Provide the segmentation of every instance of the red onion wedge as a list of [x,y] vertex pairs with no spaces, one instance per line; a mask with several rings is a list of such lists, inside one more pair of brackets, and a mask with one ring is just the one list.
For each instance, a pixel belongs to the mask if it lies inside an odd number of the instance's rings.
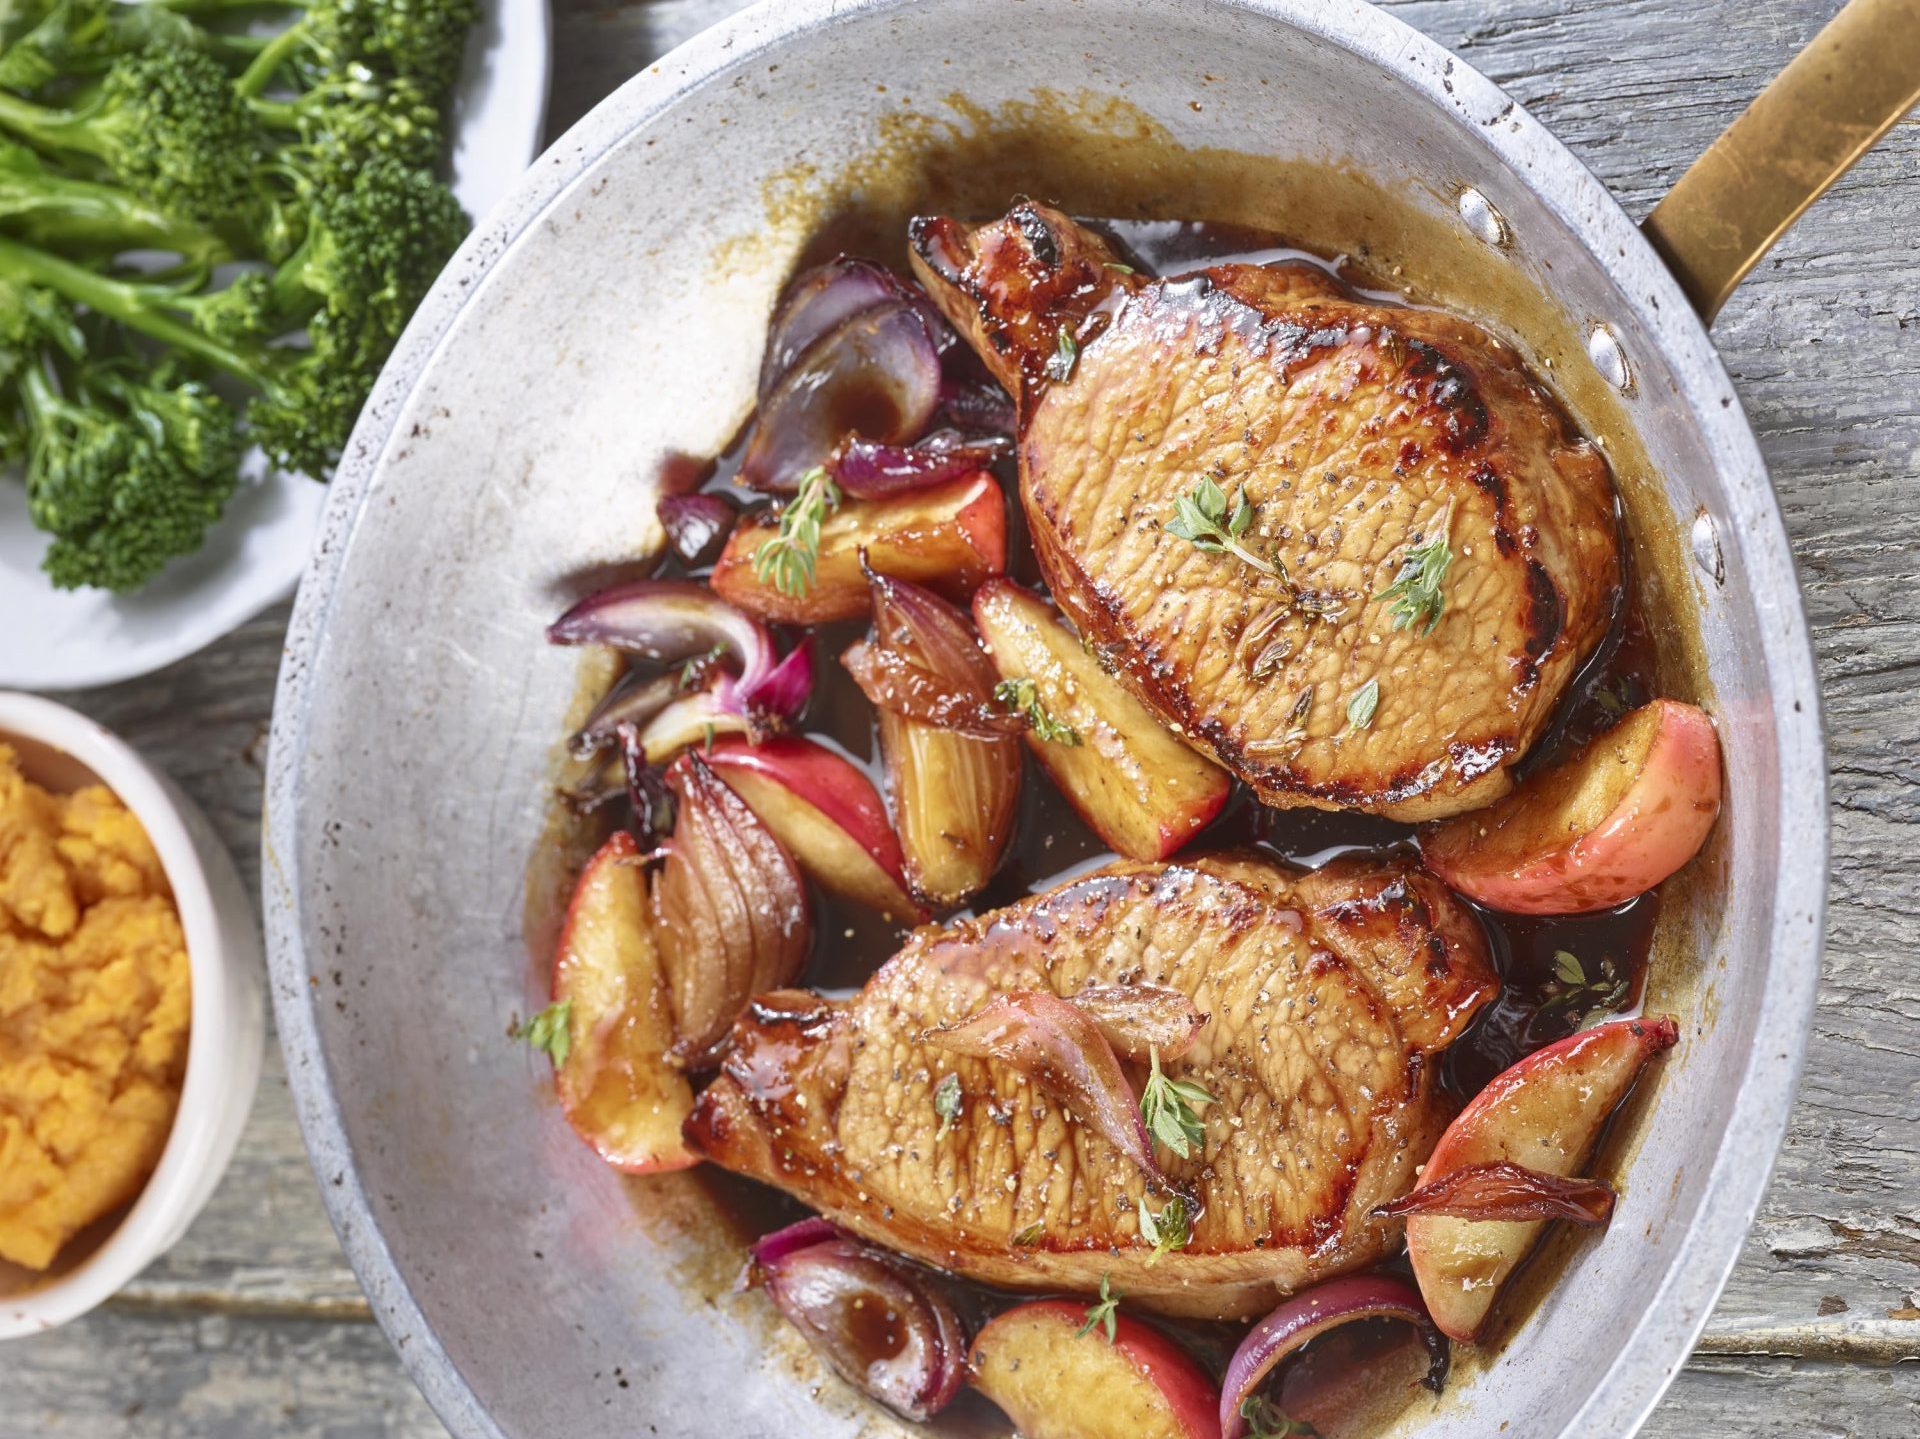
[[885,444],[850,434],[825,461],[830,474],[844,492],[857,498],[878,499],[950,481],[987,467],[1012,453],[1012,441],[1002,436],[987,436],[970,439],[953,430],[939,430],[908,446]]
[[950,372],[943,380],[938,413],[964,431],[1010,435],[1016,430],[1018,421],[1013,401],[1001,387],[989,379],[956,376]]
[[620,730],[621,754],[631,814],[628,828],[644,853],[658,849],[672,829],[675,806],[672,791],[667,787],[663,774],[648,761],[638,731],[630,725]]
[[568,807],[578,814],[590,814],[628,791],[621,756],[616,750],[602,750],[578,771],[575,778],[559,788],[559,796]]
[[1046,991],[1022,990],[999,994],[968,1018],[923,1033],[921,1040],[962,1056],[1010,1064],[1065,1106],[1138,1167],[1152,1188],[1165,1189],[1166,1179],[1155,1158],[1137,1100],[1112,1047],[1092,1020],[1077,1007]]
[[569,749],[575,756],[582,757],[614,745],[622,729],[645,725],[684,690],[678,673],[646,675],[638,671],[628,671],[595,706],[581,726],[568,740]]
[[1273,1369],[1311,1340],[1345,1323],[1364,1319],[1399,1319],[1418,1326],[1429,1336],[1429,1348],[1434,1357],[1426,1383],[1437,1391],[1444,1381],[1447,1365],[1445,1342],[1434,1330],[1417,1290],[1402,1279],[1380,1274],[1359,1274],[1329,1280],[1291,1297],[1252,1329],[1229,1361],[1222,1388],[1220,1418],[1223,1439],[1245,1439],[1249,1428],[1241,1406],[1256,1395]]
[[817,1215],[796,1222],[762,1236],[749,1247],[749,1266],[743,1278],[742,1287],[754,1287],[761,1276],[758,1271],[775,1265],[789,1254],[815,1244],[843,1237],[841,1230],[830,1221]]
[[817,338],[763,398],[737,477],[741,484],[775,493],[793,492],[805,472],[823,462],[849,433],[890,445],[910,441],[926,431],[939,401],[940,357],[922,314],[910,303],[894,301],[857,313]]
[[790,984],[804,966],[813,936],[809,898],[794,859],[751,810],[693,751],[675,761],[666,779],[677,800],[675,824],[653,892],[654,917],[660,933],[674,939],[661,950],[676,1038],[669,1058],[693,1070],[715,1062],[735,1021],[756,993]]
[[922,1422],[941,1410],[955,1397],[966,1376],[967,1335],[954,1308],[929,1277],[884,1252],[837,1234],[825,1221],[807,1221],[767,1237],[755,1246],[748,1282],[764,1288],[772,1302],[841,1378],[864,1394],[911,1421]]
[[1173,1061],[1187,1053],[1208,1019],[1183,992],[1170,987],[1146,983],[1116,984],[1087,984],[1070,997],[1070,1003],[1090,1019],[1120,1057],[1145,1064],[1157,1048],[1161,1060]]
[[948,328],[923,292],[882,266],[864,259],[840,256],[800,275],[790,283],[769,327],[758,391],[765,397],[816,340],[851,317],[887,302],[903,302],[915,306],[930,322],[930,332],[937,338]]
[[724,496],[708,492],[680,495],[663,495],[656,505],[657,513],[675,555],[689,567],[710,564],[720,553],[739,516],[738,506]]
[[1464,1166],[1447,1173],[1398,1200],[1374,1208],[1372,1216],[1382,1218],[1422,1214],[1442,1215],[1458,1219],[1517,1222],[1560,1219],[1596,1229],[1609,1223],[1616,1196],[1608,1182],[1593,1179],[1565,1178],[1535,1171],[1505,1160]]
[[770,634],[756,621],[715,596],[705,585],[689,580],[643,580],[612,586],[580,601],[549,626],[546,637],[554,644],[602,644],[640,658],[665,662],[681,661],[721,647],[740,664],[744,680],[762,676],[776,661]]

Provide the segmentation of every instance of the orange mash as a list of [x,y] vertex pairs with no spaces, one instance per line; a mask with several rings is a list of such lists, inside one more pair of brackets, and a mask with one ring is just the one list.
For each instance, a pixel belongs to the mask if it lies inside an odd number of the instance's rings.
[[185,1068],[190,1011],[189,971],[183,933],[162,866],[142,826],[111,791],[98,785],[66,796],[52,794],[25,779],[13,750],[0,743],[0,1259],[43,1270],[77,1231],[134,1198],[157,1163],[171,1126]]

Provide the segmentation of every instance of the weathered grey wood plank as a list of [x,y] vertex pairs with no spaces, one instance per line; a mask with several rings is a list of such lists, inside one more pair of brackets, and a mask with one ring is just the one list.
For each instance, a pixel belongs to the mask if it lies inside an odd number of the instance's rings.
[[[394,1360],[374,1325],[272,1317],[180,1316],[110,1310],[53,1333],[10,1347],[9,1361],[24,1356],[22,1368],[7,1372],[0,1411],[0,1439],[257,1439],[276,1434],[311,1439],[443,1439],[445,1432]],[[1828,1439],[1909,1439],[1920,1430],[1920,1367],[1883,1368],[1770,1358],[1712,1358],[1685,1370],[1644,1431],[1645,1439],[1741,1439],[1775,1431]]]
[[[1920,1359],[1920,975],[1911,960],[1920,937],[1920,533],[1920,123],[1909,120],[1818,206],[1735,296],[1715,331],[1781,491],[1818,647],[1833,768],[1834,848],[1830,936],[1807,1076],[1774,1184],[1704,1344],[1646,1432],[1661,1439],[1794,1430],[1862,1439],[1907,1439],[1920,1432],[1920,1366],[1834,1361]],[[441,1432],[370,1323],[324,1219],[275,1064],[229,1179],[186,1239],[107,1311],[65,1330],[0,1350],[0,1439],[17,1435],[435,1435]],[[1675,7],[1656,0],[1399,0],[1388,7],[1485,70],[1549,123],[1639,214],[1837,5],[1837,0],[1760,0],[1747,6]],[[207,652],[146,680],[78,696],[76,701],[162,761],[207,808],[251,878],[257,868],[258,770],[285,612],[274,611]],[[733,8],[735,0],[662,0],[617,6],[558,0],[553,121],[564,127],[649,57]]]

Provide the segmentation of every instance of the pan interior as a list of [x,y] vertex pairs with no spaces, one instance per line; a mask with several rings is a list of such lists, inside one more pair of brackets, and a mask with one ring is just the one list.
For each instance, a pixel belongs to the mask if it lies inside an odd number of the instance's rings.
[[[403,398],[378,412],[373,448],[342,470],[325,545],[303,596],[276,735],[268,865],[279,1008],[323,1185],[382,1318],[459,1434],[888,1434],[899,1427],[831,1381],[757,1296],[735,1294],[738,1240],[699,1174],[623,1180],[574,1139],[552,1102],[545,1062],[504,1037],[546,987],[522,934],[551,877],[527,868],[547,822],[554,747],[577,691],[579,656],[543,645],[541,628],[584,584],[652,542],[651,478],[673,455],[714,453],[746,415],[770,302],[797,261],[839,245],[898,259],[902,221],[917,209],[986,213],[1027,192],[1081,213],[1250,223],[1329,256],[1348,252],[1416,299],[1458,307],[1516,342],[1610,454],[1622,489],[1669,693],[1706,702],[1720,721],[1729,767],[1727,814],[1692,882],[1664,905],[1649,1004],[1682,1017],[1683,1043],[1615,1132],[1607,1171],[1626,1181],[1612,1231],[1550,1256],[1511,1336],[1395,1429],[1435,1437],[1628,1431],[1682,1358],[1757,1200],[1791,1090],[1802,1012],[1817,941],[1817,891],[1776,873],[1783,829],[1820,819],[1818,760],[1781,749],[1775,699],[1811,691],[1785,552],[1750,442],[1716,363],[1672,362],[1675,291],[1634,287],[1643,250],[1596,261],[1587,244],[1625,224],[1588,179],[1487,83],[1371,12],[1330,22],[1318,9],[1163,0],[871,3],[824,24],[826,3],[761,10],[634,81],[535,170],[553,200],[477,280],[430,302],[426,319],[449,326]],[[1695,516],[1717,519],[1718,584],[1693,559]],[[1788,1055],[1768,1089],[1751,1080],[1760,1036]],[[982,1405],[945,1422],[952,1432],[1004,1432]],[[1602,322],[1626,359],[1628,390],[1605,343],[1591,337]]]

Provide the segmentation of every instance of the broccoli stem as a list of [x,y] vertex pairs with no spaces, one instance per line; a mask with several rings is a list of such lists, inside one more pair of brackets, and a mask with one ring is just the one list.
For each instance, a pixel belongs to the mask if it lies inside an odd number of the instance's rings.
[[60,251],[150,249],[176,252],[193,267],[209,267],[233,258],[232,246],[208,228],[177,218],[123,189],[46,172],[14,173],[0,165],[0,228],[33,244],[52,247]]
[[229,344],[213,338],[160,309],[150,289],[108,277],[37,248],[0,237],[0,278],[48,288],[68,300],[260,388],[272,388],[275,367],[273,357],[264,348]]
[[45,107],[23,99],[8,91],[0,90],[0,125],[36,145],[48,149],[82,153],[101,160],[109,159],[114,151],[110,137],[97,132],[84,116]]
[[264,45],[235,81],[235,87],[241,95],[253,101],[258,101],[278,70],[307,43],[307,34],[300,24],[296,24],[275,36]]

